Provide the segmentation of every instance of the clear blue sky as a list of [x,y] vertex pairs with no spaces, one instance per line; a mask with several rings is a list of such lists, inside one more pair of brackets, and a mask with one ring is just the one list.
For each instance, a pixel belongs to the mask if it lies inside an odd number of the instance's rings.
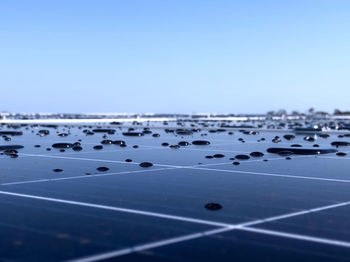
[[158,0],[110,0],[57,0],[33,1],[2,0],[0,4],[0,83],[1,98],[0,110],[27,112],[176,112],[260,113],[281,108],[304,111],[312,106],[319,110],[350,109],[350,1],[328,0],[274,1],[260,0],[252,1]]

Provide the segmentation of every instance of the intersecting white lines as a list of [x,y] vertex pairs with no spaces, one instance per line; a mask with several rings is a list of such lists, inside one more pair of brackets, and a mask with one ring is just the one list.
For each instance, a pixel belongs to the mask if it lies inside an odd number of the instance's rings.
[[265,223],[298,216],[314,213],[322,211],[336,208],[350,205],[350,201],[348,201],[322,206],[310,209],[293,212],[281,215],[274,216],[266,218],[254,220],[237,224],[233,224],[195,218],[182,216],[173,215],[162,213],[145,211],[141,210],[118,207],[105,205],[89,203],[85,202],[68,200],[56,198],[46,197],[28,194],[17,193],[8,191],[0,191],[0,194],[33,199],[46,201],[79,206],[101,209],[134,214],[168,219],[194,223],[212,226],[233,228],[248,227],[254,226]]
[[168,219],[180,221],[184,222],[188,222],[206,225],[220,227],[230,227],[231,225],[226,223],[218,222],[207,220],[199,219],[188,217],[173,215],[155,212],[146,211],[134,209],[125,208],[91,203],[76,201],[67,200],[61,199],[27,194],[17,193],[6,191],[0,191],[0,194],[20,197],[25,198],[40,200],[65,204],[88,207],[93,208],[108,210],[134,214]]
[[[223,162],[221,163],[216,163],[204,164],[189,166],[169,166],[168,168],[152,169],[133,171],[127,171],[108,173],[87,175],[56,178],[46,178],[40,179],[30,180],[15,182],[9,182],[0,184],[0,186],[8,186],[12,185],[25,184],[45,182],[51,182],[55,181],[75,179],[82,178],[97,177],[102,176],[106,176],[122,174],[135,173],[140,173],[152,171],[157,171],[177,169],[198,169],[202,168],[206,166],[219,165],[226,165],[232,163],[230,162]],[[254,159],[252,160],[248,160],[241,163],[244,163],[262,161],[261,159]],[[283,158],[272,158],[274,159],[269,159],[269,161],[285,159]],[[40,157],[42,155],[30,155],[27,157],[32,156],[36,156]],[[309,156],[300,156],[296,158],[300,158],[305,157],[311,157]],[[120,161],[124,164],[131,164],[129,163]],[[215,169],[209,169],[207,170],[218,171]],[[75,158],[68,158],[74,160],[78,160]],[[56,157],[54,156],[50,156],[54,158]],[[336,182],[342,182],[340,180]],[[349,182],[346,179],[345,182]],[[77,159],[81,160],[81,158]],[[243,170],[241,173],[244,172]]]
[[[350,243],[348,242],[291,233],[264,229],[254,228],[252,226],[287,218],[338,207],[350,204],[349,202],[345,202],[292,213],[285,214],[268,218],[256,220],[238,224],[230,224],[207,220],[193,218],[140,210],[117,207],[53,198],[23,194],[4,191],[0,191],[1,194],[34,199],[41,201],[50,201],[58,203],[83,206],[85,207],[106,209],[113,211],[129,213],[137,215],[143,215],[192,223],[197,223],[220,228],[191,234],[139,245],[132,247],[90,256],[75,260],[82,262],[94,261],[116,257],[140,251],[168,245],[217,234],[233,230],[243,230],[255,233],[264,234],[294,239],[344,247],[350,247]],[[223,163],[213,163],[193,166],[169,165],[153,164],[162,168],[155,168],[113,173],[104,173],[87,176],[62,177],[51,179],[44,179],[0,184],[3,185],[9,185],[64,180],[85,178],[99,176],[106,176],[119,174],[138,173],[176,169],[188,169],[209,170],[215,172],[221,172],[244,173],[254,175],[277,177],[300,179],[307,179],[349,183],[349,180],[335,179],[301,176],[295,176],[279,174],[275,174],[234,170],[226,170],[205,168],[205,166],[210,166],[223,165],[232,163],[232,161]],[[104,160],[74,157],[68,158],[64,156],[55,157],[53,155],[34,155],[38,157],[45,157],[60,158],[76,160],[94,161],[127,164],[139,164],[134,162],[128,163],[122,161]],[[247,153],[249,152],[207,149],[187,147],[180,150],[189,150],[227,152]],[[263,160],[261,158],[241,162],[241,164]],[[125,152],[129,150],[136,151],[137,149],[120,149],[115,151]],[[89,153],[95,153],[98,151],[86,152],[83,151],[82,154]],[[165,147],[155,147],[155,149],[168,149]],[[241,144],[227,140],[227,142],[234,144]],[[285,158],[276,158],[268,160],[278,160]],[[256,143],[256,141],[247,141],[247,143]],[[112,151],[102,150],[103,153]],[[315,157],[313,156],[300,156],[303,157]],[[67,152],[65,155],[74,153]],[[30,158],[35,156],[29,154]],[[340,159],[339,157],[328,157]],[[291,144],[282,142],[281,144]]]
[[[322,211],[349,205],[350,201],[343,202],[295,212],[285,214],[236,224],[223,223],[209,220],[205,220],[188,217],[172,215],[168,214],[132,209],[83,202],[54,198],[4,191],[0,191],[0,194],[31,199],[53,202],[71,205],[87,207],[134,214],[137,215],[143,215],[186,222],[202,224],[221,228],[213,230],[209,230],[201,232],[173,238],[140,245],[125,249],[120,249],[74,260],[81,262],[95,261],[124,255],[143,250],[154,248],[186,241],[206,236],[212,235],[237,229],[246,230],[252,226],[255,226],[260,224],[303,215]],[[318,238],[307,236],[289,233],[275,231],[261,230],[257,229],[258,233],[261,233],[300,240],[317,242],[325,244],[334,245],[345,247],[350,247],[350,242],[340,241],[322,238]],[[254,231],[253,229],[249,231]]]
[[237,224],[224,227],[219,229],[209,230],[197,233],[177,237],[136,246],[103,253],[73,260],[70,262],[89,262],[121,256],[133,253],[155,248],[187,241],[234,230],[241,230],[287,238],[305,241],[317,242],[323,244],[332,245],[349,248],[350,246],[350,242],[336,240],[332,239],[322,238],[304,235],[262,229],[249,227],[250,226],[292,217],[298,216],[338,207],[349,205],[350,201],[331,205],[287,214],[268,218],[254,221]]
[[[78,160],[86,161],[103,162],[115,163],[126,164],[136,165],[141,164],[138,162],[127,162],[119,160],[113,160],[97,159],[93,158],[77,157],[70,157],[55,155],[54,154],[48,155],[34,154],[30,154],[24,153],[26,154],[22,154],[22,155],[30,157],[38,157],[55,158],[59,159]],[[155,166],[171,167],[176,168],[190,168],[198,166],[205,166],[220,165],[229,164],[233,162],[231,160],[230,162],[216,163],[201,164],[189,166],[174,165],[162,164],[154,163]],[[242,161],[241,163],[258,162],[264,160],[261,158],[257,159],[254,159]],[[274,157],[276,158],[266,159],[270,161],[276,160],[279,160],[286,159],[283,157]],[[295,158],[316,157],[312,155],[309,156],[297,156],[293,158]]]
[[80,258],[67,261],[70,262],[88,262],[99,261],[104,259],[108,259],[122,256],[137,252],[139,252],[150,249],[164,246],[178,243],[195,239],[212,235],[226,232],[231,230],[234,228],[227,227],[222,228],[195,233],[186,235],[153,242],[118,250],[103,253],[95,255]]
[[[22,154],[24,155],[34,157],[54,158],[58,159],[77,160],[86,161],[99,162],[116,163],[125,164],[125,163],[133,165],[138,165],[141,163],[137,162],[129,162],[114,160],[97,159],[89,158],[84,158],[70,157],[49,155],[45,155],[27,154]],[[161,164],[154,164],[154,166],[167,167],[180,168],[184,166],[180,166]]]

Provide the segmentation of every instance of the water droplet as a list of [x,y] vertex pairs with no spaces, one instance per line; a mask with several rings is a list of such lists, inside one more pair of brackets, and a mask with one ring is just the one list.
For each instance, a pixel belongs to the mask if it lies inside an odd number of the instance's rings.
[[250,158],[248,155],[240,154],[241,155],[236,155],[235,158],[241,160],[246,160]]
[[222,206],[220,204],[216,203],[209,203],[205,205],[205,208],[209,210],[214,211],[222,209]]
[[289,156],[295,154],[291,151],[287,150],[284,150],[277,153],[281,156]]
[[314,132],[319,132],[323,130],[321,128],[309,127],[298,127],[293,129],[295,131],[293,132],[299,133],[303,133],[307,132],[305,133]]
[[55,172],[62,172],[63,170],[58,168],[53,170]]
[[82,149],[82,147],[78,146],[74,146],[72,149],[75,151],[81,151]]
[[114,122],[110,122],[110,125],[122,125],[122,122],[112,121]]
[[103,146],[101,145],[97,145],[93,147],[93,149],[98,150],[102,150],[103,148]]
[[125,162],[132,162],[132,159],[125,159]]
[[136,137],[134,136],[138,137],[142,136],[145,134],[138,132],[123,132],[122,134],[125,136],[133,136]]
[[91,130],[95,133],[104,133],[113,134],[115,133],[115,129],[105,129],[99,128],[97,129],[96,129]]
[[19,136],[23,135],[23,132],[19,131],[0,131],[0,136],[6,135],[15,136]]
[[181,135],[191,135],[194,133],[190,130],[177,129],[176,132],[176,134]]
[[205,158],[210,159],[214,158],[213,157],[213,156],[208,155],[206,156],[205,157]]
[[343,157],[341,156],[346,156],[347,154],[343,152],[339,152],[335,155],[339,156]]
[[350,146],[350,142],[344,141],[335,141],[330,143],[332,144],[330,145],[338,147],[341,146]]
[[287,134],[283,136],[286,140],[291,140],[295,138],[295,136],[290,134]]
[[49,135],[50,131],[49,133],[49,130],[43,129],[44,130],[39,130],[38,133],[39,136],[44,136]]
[[213,157],[216,158],[221,158],[226,157],[222,154],[214,154]]
[[178,143],[178,145],[183,146],[188,146],[189,144],[189,143],[185,141],[182,141]]
[[56,143],[51,146],[54,148],[70,148],[74,146],[72,143]]
[[240,162],[236,161],[232,163],[234,164],[232,165],[240,165]]
[[314,155],[323,154],[334,153],[338,151],[334,149],[320,149],[322,148],[315,149],[297,148],[269,148],[268,147],[267,152],[271,153],[275,153],[279,154],[284,151],[291,152],[298,155]]
[[162,143],[161,145],[165,147],[170,145],[168,144],[170,143]]
[[106,167],[98,167],[97,170],[103,172],[107,171],[110,169]]
[[255,157],[261,157],[265,155],[261,152],[252,152],[251,151],[250,156]]
[[310,136],[308,136],[304,137],[305,142],[306,141],[313,142],[315,141],[315,138]]
[[281,139],[279,138],[275,138],[271,141],[274,143],[278,143],[281,142]]
[[323,138],[327,138],[331,135],[327,134],[318,134],[318,136]]
[[70,134],[64,133],[60,133],[56,136],[65,137],[66,137]]
[[23,148],[23,146],[21,145],[4,145],[0,146],[0,151],[7,150],[14,150]]
[[113,144],[121,146],[126,145],[126,142],[122,140],[115,140],[113,143]]
[[112,140],[103,140],[102,139],[101,144],[105,145],[109,145],[114,143],[113,142]]
[[209,141],[201,140],[196,140],[191,143],[194,145],[208,145],[211,143]]
[[145,168],[153,166],[153,164],[149,162],[143,162],[139,164],[140,167],[144,167]]
[[10,155],[9,156],[13,154],[17,154],[19,152],[17,150],[13,149],[7,149],[2,152],[6,155]]

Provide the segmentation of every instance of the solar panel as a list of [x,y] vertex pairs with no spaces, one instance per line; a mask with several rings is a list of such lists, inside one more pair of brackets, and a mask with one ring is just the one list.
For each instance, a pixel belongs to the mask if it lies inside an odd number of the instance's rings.
[[121,122],[52,124],[2,124],[0,131],[2,136],[0,162],[0,261],[235,261],[350,261],[350,163],[348,155],[349,130],[339,130],[344,121],[331,126],[329,120],[322,120],[323,127],[310,128],[307,121],[293,120],[247,121],[207,120],[182,118],[172,121]]

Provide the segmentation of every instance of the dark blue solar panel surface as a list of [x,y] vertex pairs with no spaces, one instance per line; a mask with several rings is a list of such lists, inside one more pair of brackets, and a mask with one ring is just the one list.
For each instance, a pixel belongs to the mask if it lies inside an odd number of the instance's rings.
[[[215,261],[350,261],[350,158],[333,153],[322,155],[292,155],[289,160],[284,156],[266,152],[269,147],[289,147],[293,144],[299,144],[304,148],[314,148],[315,143],[321,148],[336,148],[330,145],[334,141],[350,141],[350,138],[331,133],[328,138],[311,135],[316,140],[311,142],[304,139],[308,134],[296,134],[291,131],[261,131],[257,134],[246,134],[235,129],[212,133],[205,129],[190,135],[178,135],[163,128],[150,127],[151,132],[161,134],[158,138],[146,133],[139,137],[125,136],[121,133],[129,131],[127,127],[103,126],[117,130],[114,134],[96,133],[87,136],[82,130],[95,128],[72,126],[45,127],[39,126],[23,126],[15,129],[24,133],[20,136],[8,136],[10,141],[1,140],[1,145],[24,145],[13,159],[10,154],[0,154],[0,261]],[[60,142],[74,143],[79,141],[83,150],[77,152],[68,147],[63,153],[51,146]],[[125,148],[115,144],[104,145],[102,150],[93,149],[105,139],[125,141]],[[240,154],[248,155],[255,151],[262,152],[264,156],[240,160],[235,157]],[[218,203],[223,207],[218,210],[209,210],[204,206],[209,203]],[[161,144],[177,145],[180,141],[187,141],[190,145],[173,148]],[[210,145],[192,145],[193,140],[208,140]],[[41,129],[49,130],[51,134],[41,137],[36,134]],[[153,166],[145,168],[138,166],[142,162],[151,162]],[[291,140],[283,139],[284,134],[295,134],[295,138]],[[138,126],[132,132],[142,132],[145,126]],[[342,146],[339,151],[346,153],[350,148]],[[216,154],[223,154],[220,158],[205,158]],[[277,143],[271,141],[278,135],[281,141]],[[97,167],[107,167],[108,171],[98,171]],[[4,125],[0,131],[13,129]],[[57,136],[61,133],[68,133],[66,137]],[[241,164],[232,165],[236,160]],[[63,169],[54,173],[53,169]]]

